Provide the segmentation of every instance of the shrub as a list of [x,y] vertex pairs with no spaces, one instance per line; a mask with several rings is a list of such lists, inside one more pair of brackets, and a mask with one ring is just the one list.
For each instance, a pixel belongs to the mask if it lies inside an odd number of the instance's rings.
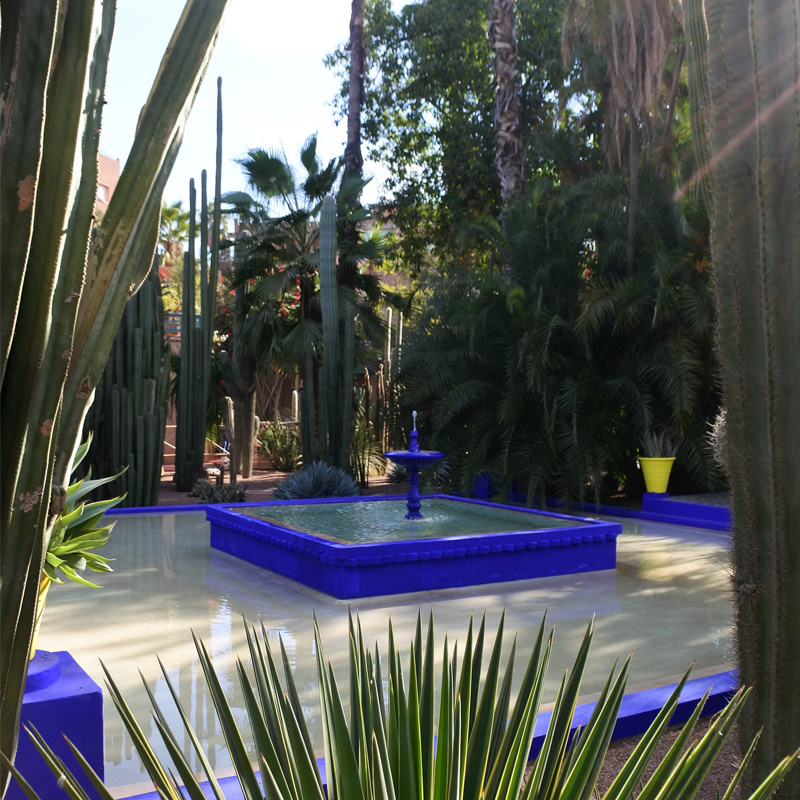
[[[471,621],[463,649],[445,637],[437,682],[433,615],[424,636],[419,614],[409,657],[402,657],[390,624],[388,653],[366,647],[360,621],[349,618],[349,690],[341,690],[315,624],[315,643],[327,786],[323,784],[291,665],[282,641],[276,654],[266,630],[246,629],[250,659],[238,661],[238,676],[245,700],[247,720],[232,709],[205,645],[195,636],[197,652],[244,797],[280,800],[323,800],[327,797],[369,800],[451,798],[455,800],[585,800],[596,796],[595,785],[615,725],[626,686],[630,655],[616,675],[612,671],[588,722],[572,736],[572,724],[594,628],[590,623],[575,661],[560,683],[544,743],[528,769],[529,756],[543,695],[553,635],[542,621],[514,702],[511,692],[515,645],[502,665],[503,619],[491,647],[485,636],[485,618],[475,633]],[[692,737],[705,697],[648,780],[643,774],[676,708],[688,676],[687,672],[619,771],[605,798],[694,798],[739,715],[750,690],[740,689],[702,737]],[[177,789],[107,670],[108,688],[145,766],[163,798],[203,797],[190,750],[194,750],[207,779],[213,779],[213,768],[163,665],[163,673],[186,730],[172,732],[160,700],[150,693],[158,728],[186,785],[187,796]],[[767,800],[797,759],[799,751],[787,756],[749,800]],[[77,784],[63,764],[53,760],[51,766],[72,796]],[[258,754],[265,791],[259,787],[253,755]],[[32,731],[44,755],[49,747]],[[253,738],[246,744],[241,735],[247,727]],[[742,777],[743,764],[725,798]],[[350,699],[349,723],[342,698]]]
[[326,463],[317,461],[307,466],[290,476],[276,487],[273,495],[275,499],[286,500],[326,497],[344,497],[358,495],[360,491],[358,483],[342,469]]
[[193,489],[189,496],[198,498],[201,503],[214,504],[241,502],[245,502],[247,489],[249,488],[247,483],[242,483],[224,484],[218,485],[207,480],[198,480],[194,485]]
[[299,466],[301,455],[301,447],[299,435],[295,426],[281,422],[280,415],[276,412],[273,421],[262,428],[257,437],[258,444],[262,447],[268,458],[273,469],[282,472],[292,472]]

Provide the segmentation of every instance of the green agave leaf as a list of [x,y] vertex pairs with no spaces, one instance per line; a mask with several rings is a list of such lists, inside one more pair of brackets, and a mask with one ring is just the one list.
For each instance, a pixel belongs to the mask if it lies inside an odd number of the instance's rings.
[[277,766],[273,766],[272,761],[268,762],[271,770],[275,773],[275,780],[278,780],[278,773],[285,776],[287,781],[295,781],[295,774],[292,770],[290,754],[288,750],[288,736],[281,711],[280,684],[266,633],[262,624],[262,634],[266,659],[255,630],[251,632],[245,620],[244,622],[251,658],[251,665],[255,675],[260,702],[260,715],[263,719],[267,729],[269,740],[269,745],[275,749]]
[[782,760],[770,774],[751,795],[749,800],[766,800],[771,797],[787,774],[797,763],[800,756],[800,748],[793,753]]
[[492,768],[486,791],[488,796],[497,795],[505,766],[511,757],[510,755],[516,733],[523,723],[529,700],[533,705],[533,714],[537,717],[545,681],[552,643],[552,632],[545,647],[543,647],[545,618],[543,618],[517,697],[514,709],[503,734],[499,749],[492,761]]
[[516,800],[519,796],[535,731],[537,701],[533,695],[529,695],[521,723],[517,730],[511,747],[509,751],[509,758],[504,766],[497,791],[492,793],[487,792],[485,796],[486,800]]
[[[63,789],[72,800],[90,800],[86,792],[76,780],[74,775],[59,757],[45,741],[34,725],[25,725],[24,729],[51,772],[59,778],[64,777]],[[31,789],[32,794],[27,795],[31,797],[37,797],[36,793]],[[26,786],[30,789],[29,784],[25,783],[23,790]]]
[[162,796],[176,800],[182,800],[174,793],[172,781],[153,750],[146,735],[141,728],[119,690],[104,663],[100,661],[106,678],[106,685],[109,693],[147,773],[156,788]]
[[[289,751],[292,756],[295,766],[294,768],[298,777],[298,800],[325,800],[325,795],[313,751],[307,750],[304,745],[303,737],[296,718],[293,714],[287,714],[286,721],[290,747]],[[342,737],[347,738],[346,725]],[[357,798],[358,794],[350,795],[346,794],[342,796],[350,796]],[[356,771],[356,781],[358,776]]]
[[[199,783],[195,780],[193,771],[183,755],[183,749],[170,729],[166,718],[148,684],[143,680],[144,687],[149,697],[158,722],[162,737],[170,750],[171,755],[186,785],[191,787],[192,795],[197,800],[204,800],[205,796],[200,788]],[[191,725],[181,702],[162,660],[158,657],[158,663],[176,709],[179,714],[184,730],[211,787],[217,800],[224,800],[224,796],[218,783],[213,769],[206,756],[203,746]],[[201,791],[200,795],[196,795],[196,791]],[[169,737],[169,743],[165,737]],[[188,771],[189,775],[184,775]]]
[[50,552],[54,552],[61,556],[68,554],[92,549],[103,546],[108,543],[110,537],[108,534],[92,531],[75,537],[71,537],[56,548],[52,548]]
[[[386,784],[384,771],[380,769],[374,769],[372,776],[371,796],[372,800],[394,800],[394,794],[390,791]],[[374,764],[379,764],[383,755],[376,739],[373,736],[372,751],[372,760]]]
[[[640,796],[641,800],[650,800],[665,784],[681,758],[681,754],[690,738],[704,707],[710,692],[710,687],[695,707],[689,719],[684,725],[680,733],[642,790]],[[634,750],[629,761],[634,761],[642,756]],[[647,737],[658,721],[658,719],[653,723],[643,739]]]
[[660,800],[676,800],[694,797],[714,760],[724,744],[751,690],[740,689],[726,707],[719,714],[704,736],[681,760],[661,790],[656,796]]
[[355,800],[364,797],[363,790],[358,769],[358,761],[353,749],[335,676],[332,666],[328,663],[328,695],[326,702],[330,714],[328,731],[332,738],[332,748],[334,755],[336,769],[337,787],[340,797]]
[[610,678],[579,741],[574,744],[571,753],[574,757],[565,771],[567,776],[562,785],[561,793],[576,800],[588,800],[592,792],[615,726],[626,684],[630,659],[629,655],[613,685],[609,688]]
[[259,765],[261,769],[262,781],[267,786],[267,771],[270,777],[269,783],[273,785],[276,796],[286,800],[299,797],[295,786],[290,787],[289,780],[294,778],[290,769],[288,777],[283,768],[265,719],[257,702],[240,660],[237,660],[237,668],[254,740],[260,757]]
[[59,568],[63,573],[67,577],[71,580],[82,585],[92,588],[101,589],[102,587],[89,581],[83,577],[65,562]]
[[202,641],[193,633],[193,638],[207,684],[212,697],[231,758],[238,775],[245,800],[262,800],[261,791],[235,720],[208,653]]
[[65,740],[75,758],[90,781],[101,800],[113,800],[113,795],[105,786],[103,782],[92,767],[73,742],[69,738],[65,736]]
[[565,755],[581,681],[594,631],[593,620],[588,625],[571,673],[566,673],[562,680],[556,699],[551,720],[542,749],[537,757],[531,778],[532,784],[532,797],[541,798],[550,797],[554,789]]
[[[85,496],[89,494],[99,487],[110,483],[116,480],[124,474],[128,469],[127,465],[123,470],[112,476],[91,480],[91,467],[84,478],[70,485],[66,491],[66,502],[68,508],[76,503]],[[120,497],[117,501],[118,503],[124,498]]]
[[[488,756],[493,730],[495,702],[499,676],[500,662],[502,649],[505,611],[503,611],[498,627],[482,694],[478,702],[473,723],[471,727],[466,759],[464,793],[466,800],[477,800],[483,790],[486,777]],[[476,669],[473,675],[473,696],[477,701],[477,688],[474,678],[479,676],[479,665],[483,648],[485,621],[485,615],[478,638]]]
[[496,701],[489,752],[487,762],[491,771],[496,763],[502,742],[509,723],[509,711],[511,696],[511,690],[516,652],[516,635],[512,643],[511,650],[506,660],[506,668]]
[[155,724],[184,785],[179,789],[177,782],[172,778],[174,784],[177,791],[187,791],[190,800],[206,800],[205,795],[197,778],[188,763],[180,746],[175,739],[171,731],[161,715],[157,714],[154,718]]
[[[392,776],[384,717],[380,713],[373,716],[374,724],[372,733],[373,749],[373,783],[379,781],[390,800],[396,800]],[[372,680],[370,686],[374,708],[383,707],[382,688],[382,682],[378,680]],[[380,772],[380,779],[374,774]]]
[[448,654],[448,640],[446,636],[443,647],[437,744],[434,756],[433,775],[433,789],[432,800],[445,800],[449,778],[449,767],[452,759],[454,735],[452,686],[450,666]]
[[742,760],[723,797],[722,800],[730,800],[736,787],[745,773],[754,753],[762,732],[758,731]]
[[54,525],[54,530],[63,531],[67,531],[71,525],[75,525],[82,515],[84,511],[84,504],[80,504],[72,510],[63,512],[57,519]]

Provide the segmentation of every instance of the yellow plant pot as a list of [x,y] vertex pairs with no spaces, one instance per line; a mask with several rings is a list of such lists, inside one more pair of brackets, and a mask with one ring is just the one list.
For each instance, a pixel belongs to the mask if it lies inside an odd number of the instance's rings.
[[48,592],[52,582],[48,576],[43,574],[41,577],[36,609],[35,621],[34,626],[31,644],[29,659],[31,659],[35,656],[39,630],[46,602]]
[[651,493],[666,493],[669,479],[675,457],[662,457],[658,458],[650,457],[641,457],[638,459],[642,470],[647,491]]

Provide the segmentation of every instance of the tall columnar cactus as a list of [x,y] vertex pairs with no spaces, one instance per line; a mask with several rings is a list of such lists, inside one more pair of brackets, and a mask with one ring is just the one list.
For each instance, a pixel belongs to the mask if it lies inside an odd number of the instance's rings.
[[244,352],[241,332],[242,328],[243,310],[245,287],[240,285],[235,291],[234,336],[234,349],[232,361],[225,350],[220,353],[220,361],[226,389],[232,400],[232,404],[229,408],[226,422],[231,450],[231,482],[235,482],[236,477],[239,473],[245,480],[252,475],[255,440],[258,428],[258,420],[255,414],[255,399],[256,389],[255,380],[256,366],[253,358]]
[[[219,236],[221,212],[221,154],[222,122],[221,79],[217,81],[217,130],[214,209],[212,215],[213,230],[209,236],[207,189],[207,175],[204,169],[201,174],[200,244],[200,314],[196,312],[197,301],[195,287],[197,264],[195,252],[196,226],[196,195],[194,180],[190,181],[190,219],[189,246],[184,257],[180,372],[178,378],[175,479],[178,490],[188,492],[202,473],[205,449],[206,427],[216,295],[219,265]],[[209,265],[208,252],[209,239],[211,244],[211,257]]]
[[148,277],[137,294],[128,301],[104,371],[95,393],[95,398],[87,423],[94,433],[89,458],[93,475],[108,476],[122,473],[115,481],[100,487],[98,500],[126,494],[122,505],[133,507],[156,505],[159,491],[169,394],[169,351],[164,339],[163,308],[157,261],[155,257]]
[[[719,350],[727,402],[727,430],[733,526],[733,589],[735,604],[738,663],[742,682],[756,689],[741,726],[744,740],[763,724],[765,729],[754,758],[754,779],[764,777],[777,754],[784,755],[800,743],[800,493],[800,252],[800,88],[797,77],[800,49],[797,5],[776,0],[689,0],[685,3],[693,126],[700,141],[711,213],[713,258],[719,323]],[[786,782],[782,797],[800,798],[800,775],[796,774]]]
[[[0,502],[0,752],[14,754],[40,577],[54,517],[63,505],[70,464],[78,444],[85,415],[104,366],[125,305],[144,280],[155,245],[162,192],[179,149],[185,124],[219,32],[227,0],[188,0],[139,119],[134,142],[108,208],[95,235],[91,236],[98,177],[98,149],[108,59],[115,16],[115,3],[31,0],[3,5],[0,39],[1,62],[0,101],[0,264],[0,463],[3,469]],[[0,792],[8,783],[7,767],[0,761]]]
[[355,337],[354,309],[351,301],[346,299],[343,304],[342,340],[340,345],[339,288],[337,279],[336,206],[334,198],[329,195],[323,199],[320,223],[320,296],[323,332],[323,357],[320,372],[320,458],[344,469],[349,469],[349,462],[353,399],[353,380]]

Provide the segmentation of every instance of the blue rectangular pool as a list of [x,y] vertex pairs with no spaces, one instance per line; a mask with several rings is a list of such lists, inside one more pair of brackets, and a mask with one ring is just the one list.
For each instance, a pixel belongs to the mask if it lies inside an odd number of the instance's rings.
[[338,598],[355,598],[510,581],[614,568],[616,560],[616,539],[621,530],[620,524],[440,495],[423,497],[423,520],[405,520],[405,499],[397,496],[291,501],[207,508],[212,547]]

